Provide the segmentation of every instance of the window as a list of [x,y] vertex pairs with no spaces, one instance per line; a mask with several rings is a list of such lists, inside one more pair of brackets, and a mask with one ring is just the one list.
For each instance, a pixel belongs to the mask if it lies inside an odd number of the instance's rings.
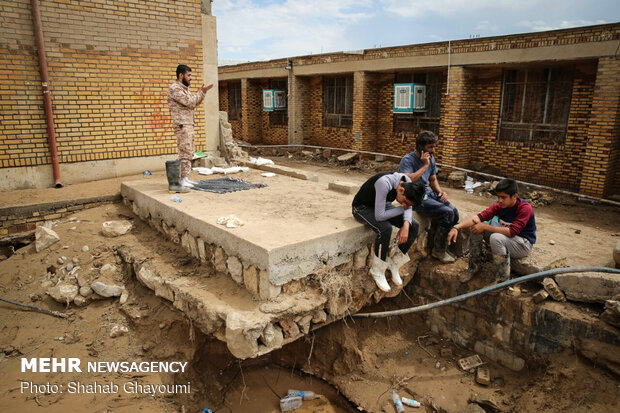
[[[269,126],[288,126],[288,108],[276,110],[269,112]],[[269,85],[269,89],[284,90],[286,94],[288,96],[287,85],[287,79],[281,80],[270,80]]]
[[323,126],[330,127],[352,128],[353,98],[353,76],[347,76],[345,77],[339,77],[325,78],[323,88],[324,109],[323,110]]
[[499,140],[509,141],[556,144],[564,144],[566,136],[573,84],[573,70],[569,68],[533,68],[520,70],[506,70],[504,74],[499,125]]
[[396,134],[410,132],[416,135],[423,130],[429,130],[433,132],[437,135],[439,134],[440,112],[442,83],[442,72],[416,73],[409,73],[397,73],[395,79],[394,83],[419,83],[426,84],[426,106],[427,110],[423,112],[415,112],[410,114],[398,113],[394,113],[394,131]]
[[241,103],[241,82],[234,82],[228,84],[228,116],[229,120],[238,120],[240,117],[242,104]]

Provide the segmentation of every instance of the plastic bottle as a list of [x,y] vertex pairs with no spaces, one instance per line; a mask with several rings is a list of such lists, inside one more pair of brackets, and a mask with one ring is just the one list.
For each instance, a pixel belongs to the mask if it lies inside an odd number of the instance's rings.
[[320,395],[316,394],[315,393],[311,391],[305,391],[288,389],[288,396],[300,396],[304,401],[308,400],[312,400],[320,397]]
[[302,406],[302,397],[297,395],[290,395],[280,399],[280,406],[281,412],[286,412],[294,410]]
[[392,391],[392,400],[396,409],[397,412],[400,413],[404,413],[405,411],[403,404],[398,394],[393,390]]
[[408,406],[413,407],[419,407],[421,406],[420,402],[417,401],[413,399],[405,398],[407,397],[402,397],[402,403]]
[[174,202],[180,203],[182,202],[182,198],[180,198],[180,197],[176,195],[173,195],[169,198]]

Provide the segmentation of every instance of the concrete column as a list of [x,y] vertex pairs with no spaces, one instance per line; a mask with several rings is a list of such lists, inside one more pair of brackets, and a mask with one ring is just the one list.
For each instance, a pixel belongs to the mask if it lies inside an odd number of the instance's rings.
[[303,144],[308,141],[309,126],[310,106],[310,80],[306,77],[294,76],[294,70],[289,70],[288,85],[288,139],[288,144]]
[[205,118],[205,129],[206,151],[211,154],[219,155],[219,107],[218,84],[218,68],[217,45],[216,17],[211,15],[211,0],[202,0],[201,5],[202,41],[203,63],[203,82],[206,84],[213,83],[214,87],[207,93],[203,102]]
[[352,145],[352,149],[371,151],[376,150],[377,138],[376,128],[377,122],[377,110],[379,99],[379,93],[376,86],[376,77],[377,75],[365,72],[355,72],[353,83],[353,125],[352,130],[353,136]]
[[620,149],[620,119],[618,115],[620,111],[620,92],[618,88],[618,81],[620,77],[620,61],[611,56],[599,59],[593,98],[587,144],[583,164],[582,175],[580,185],[580,193],[598,197],[602,197],[614,193],[620,185],[615,176],[620,177],[619,167]]
[[457,166],[466,167],[469,162],[469,155],[470,143],[472,136],[472,115],[471,111],[473,102],[473,97],[470,92],[470,74],[463,66],[451,66],[449,73],[449,83],[447,86],[447,94],[442,97],[442,105],[445,109],[442,111],[440,123],[440,144],[442,156],[441,163]]

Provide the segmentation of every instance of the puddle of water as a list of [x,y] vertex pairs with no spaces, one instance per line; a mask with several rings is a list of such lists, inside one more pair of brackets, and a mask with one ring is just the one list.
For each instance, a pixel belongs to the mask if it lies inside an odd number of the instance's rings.
[[342,395],[330,385],[312,376],[301,376],[286,369],[275,366],[268,366],[242,370],[244,375],[238,375],[231,390],[226,394],[226,407],[222,407],[218,412],[249,413],[280,413],[279,399],[286,396],[288,389],[308,390],[323,396],[319,399],[304,401],[301,408],[294,410],[295,413],[344,413],[357,412]]

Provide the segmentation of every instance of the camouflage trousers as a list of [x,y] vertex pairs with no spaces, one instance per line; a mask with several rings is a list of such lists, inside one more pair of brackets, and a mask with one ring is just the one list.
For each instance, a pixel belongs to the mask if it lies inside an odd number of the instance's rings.
[[177,139],[179,158],[181,165],[181,178],[188,177],[191,171],[193,157],[195,152],[194,135],[194,125],[183,125],[182,127],[178,126],[173,127]]

